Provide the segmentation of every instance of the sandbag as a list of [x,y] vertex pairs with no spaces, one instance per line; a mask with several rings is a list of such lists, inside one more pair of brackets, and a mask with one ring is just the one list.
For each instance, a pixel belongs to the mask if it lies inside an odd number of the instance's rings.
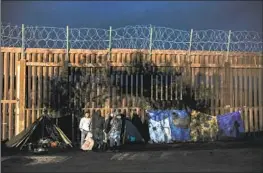
[[215,141],[217,137],[218,129],[217,120],[216,116],[213,116],[203,113],[193,110],[192,109],[191,115],[190,132],[191,140],[195,142],[198,141]]

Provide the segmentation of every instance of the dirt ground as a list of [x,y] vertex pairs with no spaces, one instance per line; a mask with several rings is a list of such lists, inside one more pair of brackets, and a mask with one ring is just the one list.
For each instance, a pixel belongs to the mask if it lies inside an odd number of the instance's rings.
[[160,145],[139,145],[127,146],[117,153],[107,152],[84,152],[74,149],[68,151],[53,153],[41,156],[20,154],[2,157],[2,171],[5,172],[263,172],[263,143],[257,142],[258,143],[230,142],[217,142],[218,143],[182,144]]

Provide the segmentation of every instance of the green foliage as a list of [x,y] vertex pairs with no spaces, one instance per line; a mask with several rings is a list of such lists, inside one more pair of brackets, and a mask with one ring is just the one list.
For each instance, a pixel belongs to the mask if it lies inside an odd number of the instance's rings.
[[[183,105],[185,106],[194,108],[198,110],[205,109],[209,109],[209,100],[214,97],[212,91],[201,82],[199,86],[195,88],[191,86],[191,76],[185,74],[190,74],[186,63],[185,67],[178,68],[180,67],[172,68],[167,64],[163,67],[158,67],[151,61],[141,58],[142,54],[137,54],[140,57],[126,65],[132,65],[132,67],[118,68],[113,67],[95,68],[85,68],[83,67],[79,68],[67,67],[67,63],[62,69],[62,76],[56,81],[52,91],[52,95],[58,95],[60,104],[59,108],[52,108],[54,111],[59,111],[64,115],[73,113],[77,115],[83,115],[83,107],[89,107],[91,103],[97,101],[100,106],[105,106],[106,99],[111,99],[109,94],[111,89],[117,89],[117,94],[120,95],[121,89],[126,95],[125,86],[120,86],[120,79],[116,79],[114,83],[111,82],[111,75],[118,74],[123,74],[124,76],[127,74],[144,74],[144,95],[137,104],[139,106],[143,109],[151,109],[160,107],[173,108],[177,108]],[[160,76],[154,81],[160,86],[160,83],[165,84],[165,77],[163,77],[161,82],[161,76],[166,76],[168,74],[172,74],[178,78],[168,85],[169,95],[170,99],[170,90],[173,91],[173,98],[178,97],[172,101],[168,100],[166,104],[163,100],[161,104],[156,101],[151,100],[149,93],[151,92],[151,87],[149,84],[151,81],[151,75],[156,75]],[[99,96],[95,96],[97,91],[96,86],[100,86],[102,89]],[[155,89],[155,92],[161,93],[161,88]],[[166,86],[163,84],[163,91]],[[127,94],[134,94],[134,91]],[[75,79],[71,79],[73,75]],[[160,105],[166,105],[164,107]]]

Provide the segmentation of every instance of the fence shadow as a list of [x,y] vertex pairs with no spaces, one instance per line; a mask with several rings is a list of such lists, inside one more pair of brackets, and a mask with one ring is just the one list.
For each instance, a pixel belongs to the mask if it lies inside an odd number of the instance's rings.
[[[174,68],[169,65],[169,62],[163,66],[158,66],[154,61],[143,59],[143,52],[136,52],[136,58],[127,63],[121,67],[108,66],[91,68],[83,67],[63,67],[59,78],[55,78],[51,80],[52,85],[51,89],[52,97],[47,101],[55,104],[47,104],[46,106],[51,105],[50,109],[63,115],[68,115],[73,113],[79,116],[83,115],[83,108],[86,106],[91,106],[96,101],[97,107],[103,108],[108,100],[110,102],[109,106],[117,108],[121,106],[120,101],[116,101],[116,97],[127,96],[130,98],[135,97],[139,97],[138,103],[135,105],[143,109],[149,108],[156,109],[162,109],[177,108],[181,109],[187,107],[205,112],[208,112],[211,104],[211,96],[202,98],[203,97],[196,98],[196,92],[206,92],[207,88],[197,87],[195,92],[191,83],[189,83],[184,68]],[[160,99],[164,94],[167,98]],[[97,94],[97,93],[99,88],[101,93]],[[208,94],[213,94],[210,90]]]

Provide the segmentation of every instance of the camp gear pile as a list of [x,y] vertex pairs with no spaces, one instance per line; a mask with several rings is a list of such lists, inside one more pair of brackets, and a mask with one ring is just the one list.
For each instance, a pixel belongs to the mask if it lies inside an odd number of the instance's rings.
[[191,112],[190,132],[191,140],[194,141],[215,141],[217,137],[218,129],[217,120],[215,116],[213,116],[199,112],[194,110],[194,111]]
[[219,135],[222,137],[234,137],[234,138],[238,137],[240,133],[245,133],[244,124],[241,117],[241,112],[239,111],[236,112],[234,112],[221,115],[217,116],[217,120],[219,128]]
[[151,143],[170,143],[175,142],[198,141],[215,141],[219,137],[225,136],[234,138],[238,137],[240,133],[244,133],[244,127],[240,111],[235,112],[217,116],[213,116],[206,114],[193,110],[190,113],[185,110],[149,110],[147,112],[149,119],[149,131],[150,135]]
[[49,117],[44,115],[39,118],[32,124],[26,129],[17,135],[7,142],[6,141],[6,146],[12,148],[18,148],[21,150],[27,147],[29,149],[30,147],[33,151],[36,148],[46,148],[51,147],[51,143],[53,147],[59,147],[64,148],[69,146],[72,147],[71,141],[70,141],[60,128],[55,125]]

